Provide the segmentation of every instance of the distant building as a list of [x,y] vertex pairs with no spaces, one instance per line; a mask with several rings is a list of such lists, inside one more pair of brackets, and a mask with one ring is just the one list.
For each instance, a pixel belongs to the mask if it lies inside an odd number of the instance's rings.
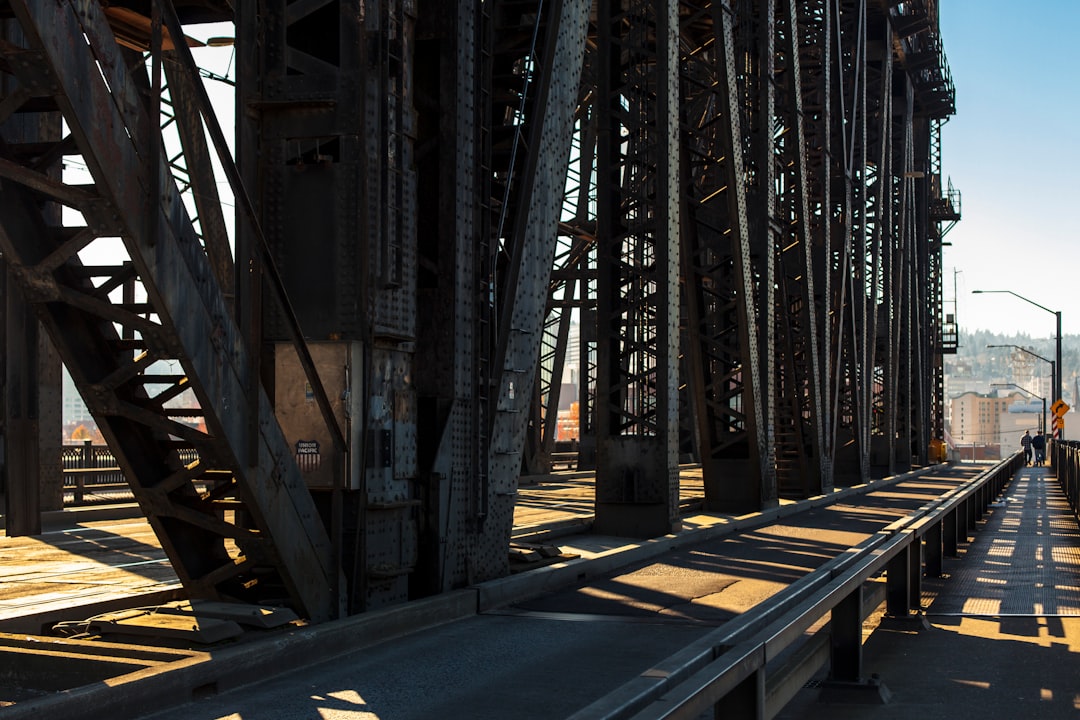
[[62,413],[63,423],[75,425],[82,423],[93,423],[93,419],[66,368],[63,369],[63,390]]
[[950,432],[953,442],[959,446],[1001,445],[1008,451],[1026,428],[1033,431],[1038,428],[1041,414],[1033,415],[1026,413],[1009,413],[1010,406],[1025,399],[1017,392],[1004,397],[973,392],[966,392],[950,400]]

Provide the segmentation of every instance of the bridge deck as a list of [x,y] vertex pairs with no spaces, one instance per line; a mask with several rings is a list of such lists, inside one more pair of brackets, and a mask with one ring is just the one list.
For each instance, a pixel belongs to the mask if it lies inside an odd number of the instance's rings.
[[[34,537],[8,537],[0,531],[0,632],[36,632],[59,619],[77,619],[120,606],[131,606],[133,597],[140,603],[150,604],[182,596],[182,588],[150,526],[126,492],[121,505],[73,508],[45,515],[43,535]],[[566,472],[531,478],[521,486],[515,511],[514,542],[549,542],[551,537],[586,529],[592,518],[592,474],[585,472]],[[681,503],[684,509],[699,507],[704,494],[699,466],[686,466],[681,473]]]
[[[425,630],[376,645],[377,639],[395,635],[393,610],[314,629],[349,641],[356,651],[324,662],[327,645],[314,650],[300,644],[289,649],[289,673],[258,686],[225,691],[250,679],[236,673],[238,654],[212,652],[203,674],[222,695],[160,715],[167,718],[295,716],[404,718],[566,718],[739,614],[745,612],[887,525],[985,470],[985,465],[959,465],[874,484],[863,493],[849,493],[827,506],[815,501],[741,518],[688,512],[680,534],[646,542],[576,534],[553,540],[562,551],[609,570],[545,595],[542,587],[559,585],[560,567],[543,568],[477,588],[465,597],[461,618]],[[985,585],[1000,593],[1000,612],[1022,612],[1009,595],[1019,580],[1000,573],[1029,573],[1024,583],[1028,604],[1077,611],[1075,563],[1077,548],[1076,525],[1062,509],[1060,517],[1048,515],[1045,509],[1063,501],[1047,481],[1047,468],[1023,469],[1004,502],[988,516],[988,523],[1006,523],[1002,534],[976,533],[976,540],[993,541],[992,565],[975,570],[976,541],[959,560],[946,560],[949,582],[924,584],[924,601],[936,626],[980,621],[946,613],[977,611],[963,605],[949,605],[950,592],[977,598]],[[551,523],[581,522],[581,478],[570,478],[550,490],[554,511],[575,517],[550,517]],[[887,663],[879,670],[872,643],[892,630],[886,622],[867,646],[866,672],[877,672],[900,697],[907,682]],[[164,707],[191,690],[163,673],[150,694]],[[786,712],[816,715],[823,706],[813,690],[806,690]],[[546,490],[541,486],[523,488],[522,513],[536,512]],[[146,712],[134,684],[108,691],[133,698],[129,708]],[[1055,563],[1002,562],[1002,549],[1012,547],[1012,559],[1053,558]],[[1039,637],[1052,642],[1056,626],[1044,627]],[[534,534],[542,520],[519,521]],[[970,580],[960,570],[976,572]]]

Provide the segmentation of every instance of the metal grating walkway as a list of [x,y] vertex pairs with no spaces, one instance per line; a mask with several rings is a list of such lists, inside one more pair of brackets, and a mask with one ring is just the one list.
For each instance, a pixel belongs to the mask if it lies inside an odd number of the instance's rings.
[[1054,476],[1046,467],[1022,468],[1001,501],[993,506],[984,529],[978,531],[961,562],[954,564],[951,577],[926,611],[929,616],[956,614],[990,616],[1016,615],[1025,616],[1080,616],[1080,529]]

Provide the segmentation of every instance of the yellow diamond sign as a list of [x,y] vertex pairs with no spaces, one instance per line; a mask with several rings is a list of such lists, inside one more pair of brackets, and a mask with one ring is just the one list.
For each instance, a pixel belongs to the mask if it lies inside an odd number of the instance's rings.
[[1069,411],[1070,407],[1068,404],[1061,399],[1057,399],[1051,407],[1052,414],[1057,417],[1062,416]]

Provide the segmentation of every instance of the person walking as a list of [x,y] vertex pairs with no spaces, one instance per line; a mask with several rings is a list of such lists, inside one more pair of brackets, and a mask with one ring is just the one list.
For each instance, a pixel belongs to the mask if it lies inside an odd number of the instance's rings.
[[1029,431],[1026,430],[1020,440],[1025,457],[1025,466],[1029,466],[1032,461],[1032,449],[1031,445],[1032,441]]
[[1031,440],[1031,447],[1034,453],[1034,465],[1040,466],[1044,463],[1046,445],[1044,437],[1040,429]]

